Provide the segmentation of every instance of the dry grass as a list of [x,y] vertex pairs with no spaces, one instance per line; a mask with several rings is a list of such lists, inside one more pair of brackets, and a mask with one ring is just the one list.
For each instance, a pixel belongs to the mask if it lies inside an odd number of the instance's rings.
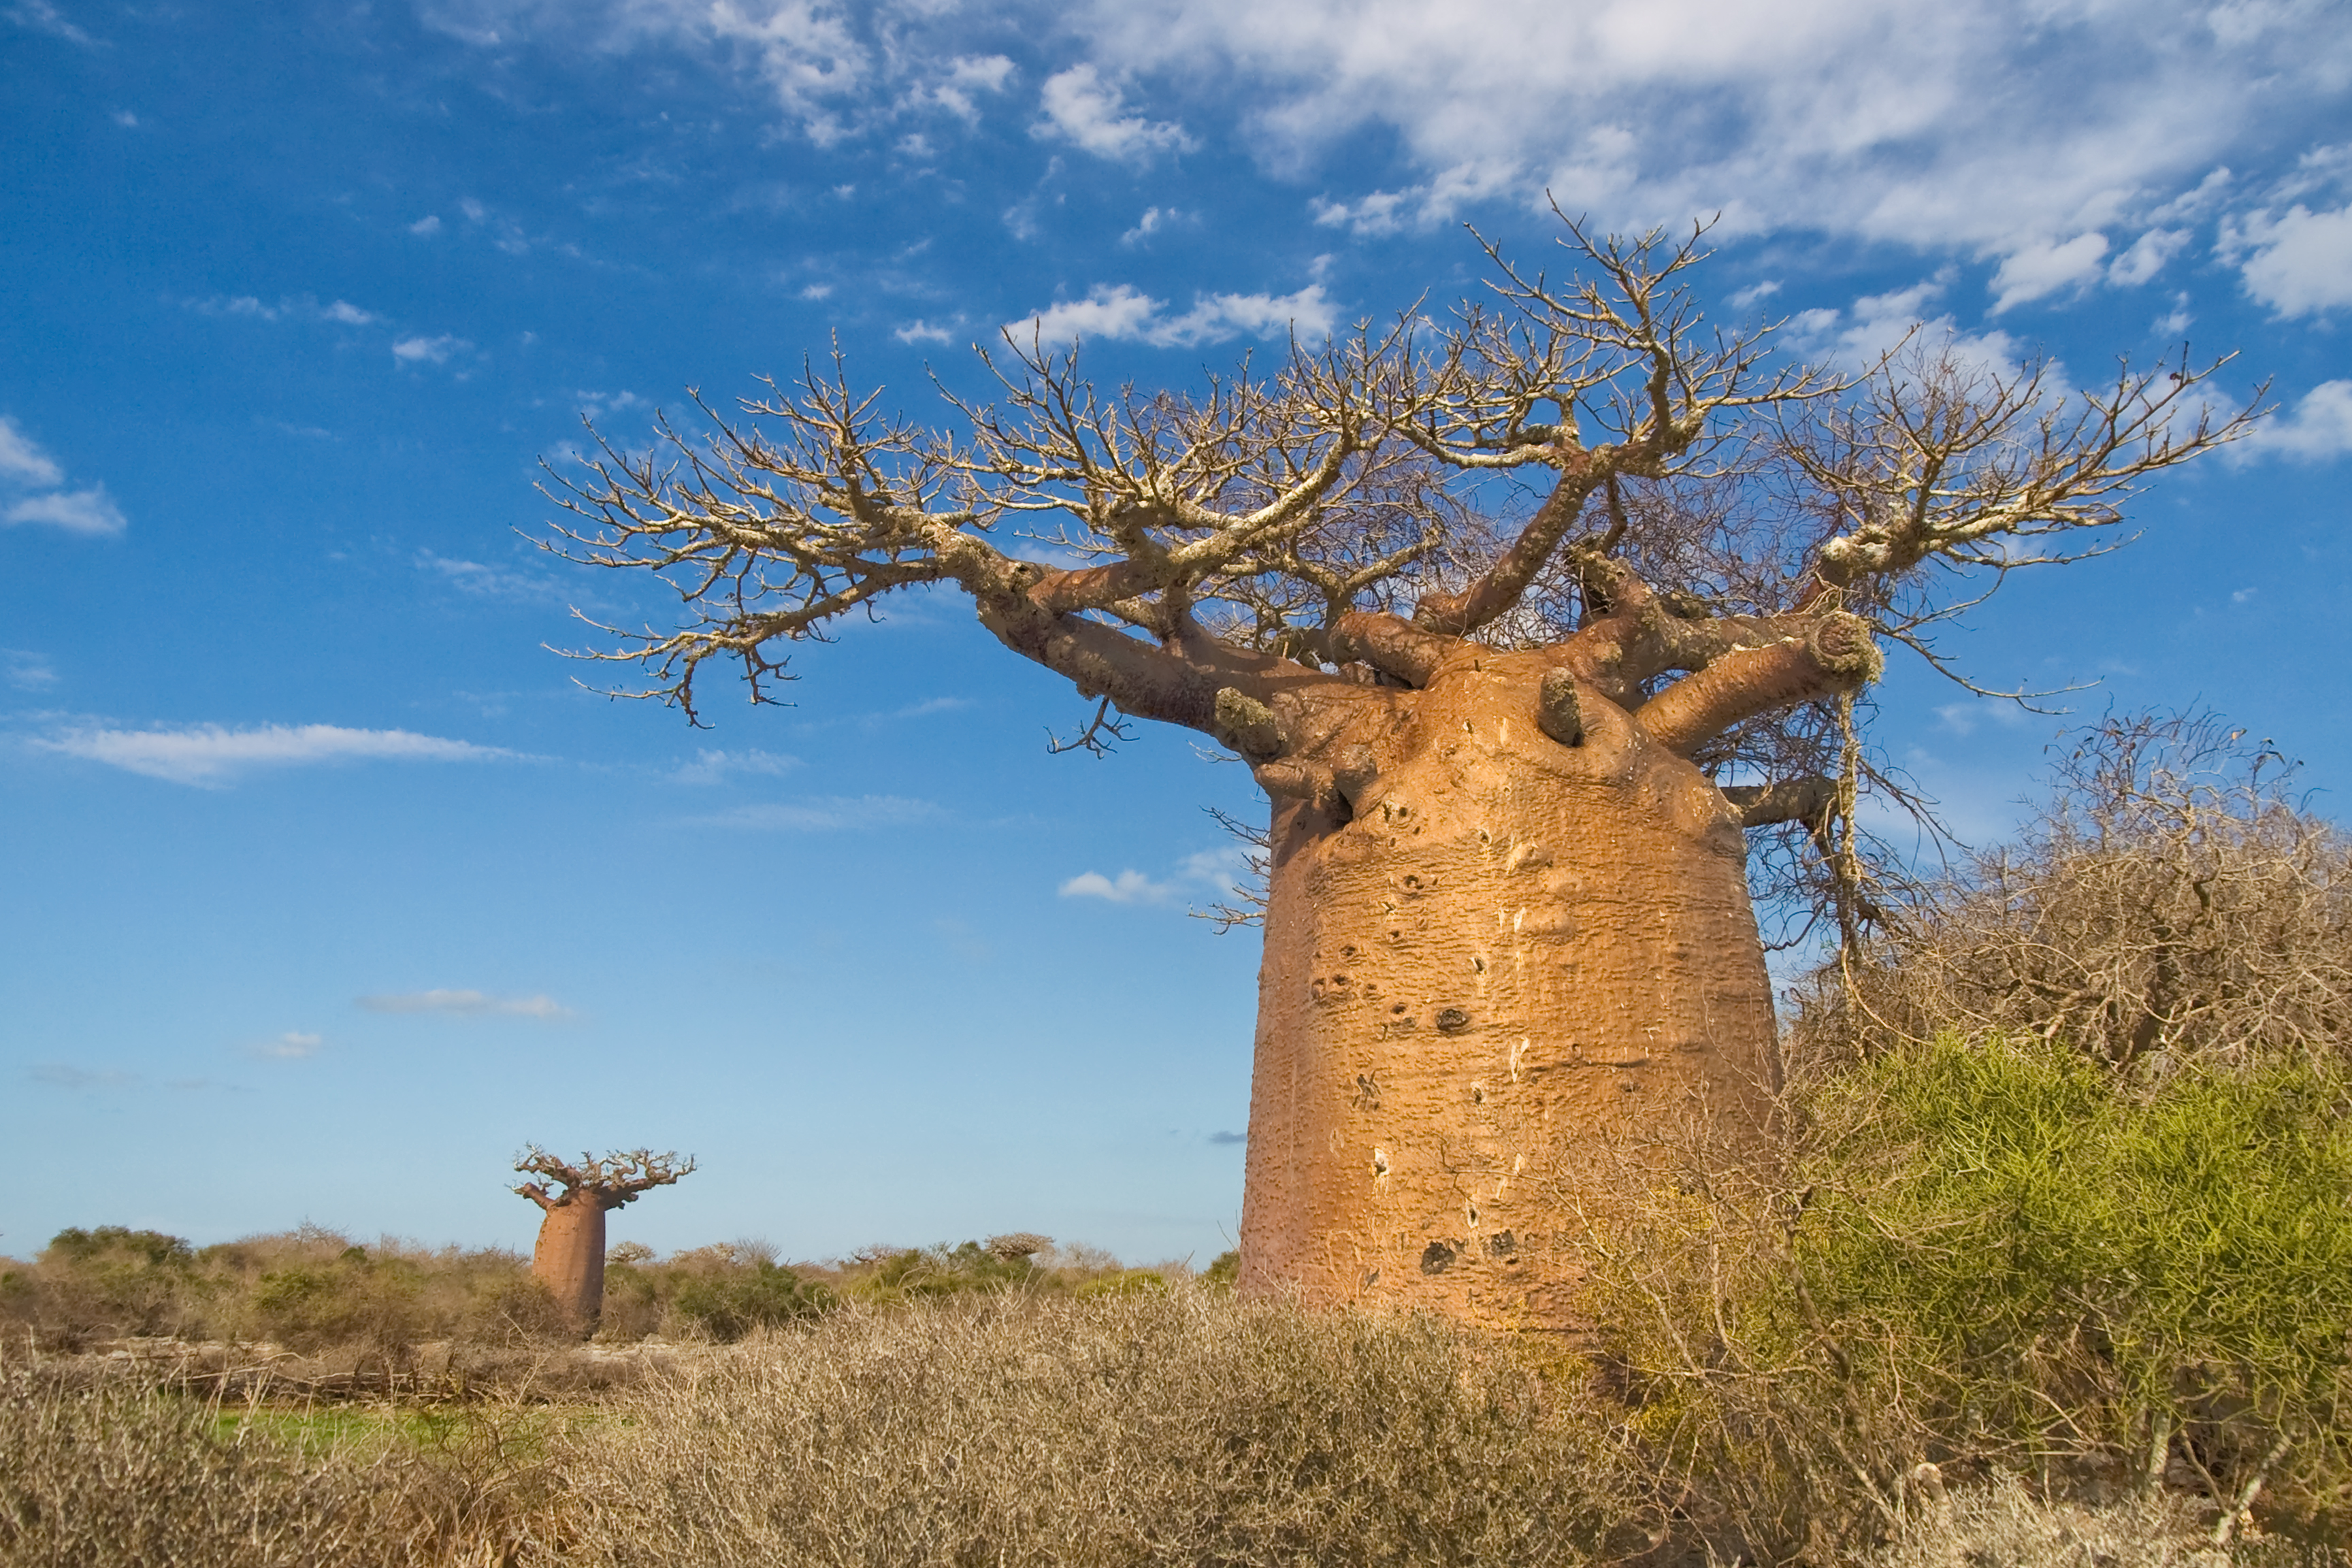
[[588,1436],[563,1460],[576,1485],[567,1561],[596,1564],[831,1563],[953,1564],[1548,1564],[1600,1561],[1610,1520],[1610,1457],[1570,1396],[1547,1385],[1512,1347],[1423,1321],[1301,1312],[1184,1289],[1068,1301],[967,1298],[851,1313],[705,1359],[691,1375],[620,1402],[620,1421]]
[[0,1355],[0,1564],[26,1568],[574,1565],[583,1568],[710,1568],[790,1563],[1087,1568],[1098,1565],[1622,1564],[1657,1568],[1785,1561],[1900,1568],[2348,1565],[2342,1557],[2263,1542],[2211,1547],[2212,1508],[2165,1497],[2095,1509],[2031,1499],[2013,1483],[1953,1489],[1948,1504],[1909,1491],[1891,1527],[1744,1542],[1710,1527],[1699,1488],[1795,1489],[1809,1508],[1848,1483],[1834,1474],[1721,1476],[1674,1470],[1640,1408],[1595,1396],[1580,1363],[1423,1320],[1295,1310],[1184,1286],[1078,1298],[969,1294],[845,1310],[815,1323],[670,1352],[631,1388],[570,1404],[252,1405],[168,1393],[128,1363]]

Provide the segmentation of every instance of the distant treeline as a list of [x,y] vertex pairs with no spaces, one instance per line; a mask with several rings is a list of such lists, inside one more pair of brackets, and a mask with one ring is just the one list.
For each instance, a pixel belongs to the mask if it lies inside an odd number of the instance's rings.
[[[0,1321],[46,1350],[69,1352],[131,1337],[270,1344],[308,1355],[341,1348],[399,1359],[419,1343],[439,1342],[508,1348],[564,1340],[562,1315],[521,1254],[507,1249],[429,1248],[387,1237],[369,1246],[316,1226],[197,1248],[183,1238],[152,1230],[107,1226],[61,1230],[31,1264],[0,1261]],[[1044,1237],[1020,1236],[919,1248],[873,1248],[835,1263],[784,1265],[764,1243],[717,1244],[661,1257],[639,1243],[621,1243],[608,1256],[601,1342],[618,1344],[646,1339],[734,1342],[753,1330],[815,1316],[847,1301],[877,1303],[994,1289],[1077,1295],[1158,1288],[1182,1265],[1131,1270],[1097,1248],[1056,1248]],[[1230,1277],[1229,1258],[1210,1272]]]

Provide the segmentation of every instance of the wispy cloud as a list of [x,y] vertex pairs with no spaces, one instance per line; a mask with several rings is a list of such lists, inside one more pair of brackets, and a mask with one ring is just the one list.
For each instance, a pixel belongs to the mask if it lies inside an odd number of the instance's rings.
[[577,1015],[544,994],[520,997],[503,997],[471,989],[435,989],[415,993],[367,995],[355,998],[355,1005],[366,1012],[382,1015],[444,1015],[466,1016],[515,1016],[553,1021],[572,1018]]
[[219,788],[255,770],[361,761],[475,762],[520,758],[522,753],[400,730],[364,730],[329,725],[268,725],[231,729],[215,723],[133,730],[90,727],[72,729],[31,742],[38,747],[177,784]]
[[466,594],[478,597],[524,601],[566,602],[579,597],[570,587],[543,574],[499,565],[442,556],[429,550],[419,551],[415,564]]
[[383,322],[384,317],[339,298],[322,305],[311,295],[281,297],[274,305],[253,296],[215,296],[190,302],[191,308],[203,314],[222,317],[244,317],[267,321],[290,321],[328,322],[361,327]]
[[732,752],[717,749],[699,750],[695,760],[673,770],[668,775],[673,782],[698,785],[716,784],[739,776],[780,776],[803,765],[799,759],[755,749]]
[[[63,489],[67,478],[64,467],[8,416],[0,416],[0,498],[17,491],[17,497],[0,505],[0,526],[48,525],[83,535],[108,536],[122,533],[128,522],[102,484],[77,490]],[[20,494],[26,489],[49,493]]]
[[72,1089],[102,1089],[131,1087],[141,1081],[138,1074],[112,1068],[87,1068],[62,1063],[43,1063],[30,1066],[26,1072],[33,1081],[52,1087]]
[[24,485],[47,488],[63,485],[66,476],[62,467],[9,418],[0,415],[0,476]]
[[58,684],[59,677],[46,655],[31,650],[0,648],[0,680],[15,689],[30,692],[47,690]]
[[288,1031],[268,1040],[259,1042],[248,1047],[247,1055],[268,1059],[303,1059],[315,1056],[324,1042],[323,1037],[316,1033],[299,1031]]
[[924,319],[918,319],[895,330],[893,335],[902,343],[930,342],[945,344],[951,340],[951,332],[947,327],[932,323]]
[[932,802],[895,796],[871,795],[855,797],[824,797],[792,803],[762,803],[741,805],[726,811],[686,819],[686,826],[765,831],[815,832],[855,830],[903,825],[934,819],[944,814]]
[[1007,323],[1005,330],[1022,341],[1036,336],[1050,343],[1079,339],[1140,342],[1155,346],[1188,346],[1249,334],[1276,339],[1293,332],[1309,339],[1329,332],[1336,318],[1336,307],[1318,282],[1287,295],[1222,293],[1200,296],[1191,310],[1176,317],[1167,314],[1168,304],[1128,285],[1097,286],[1084,300],[1063,302],[1034,311],[1028,319]]
[[43,33],[85,47],[98,47],[98,40],[68,19],[48,0],[19,0],[0,14],[28,30]]
[[17,500],[0,513],[0,522],[9,525],[45,524],[84,535],[109,536],[121,533],[127,527],[127,519],[102,485],[78,491],[60,491]]
[[421,237],[429,237],[438,234],[442,226],[442,221],[437,215],[429,214],[407,226],[408,233]]

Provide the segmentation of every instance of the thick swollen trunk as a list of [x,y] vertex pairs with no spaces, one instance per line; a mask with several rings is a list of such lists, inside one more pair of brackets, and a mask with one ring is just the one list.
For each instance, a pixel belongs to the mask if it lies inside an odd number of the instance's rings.
[[1331,743],[1353,758],[1341,786],[1353,799],[1277,797],[1241,1241],[1243,1289],[1322,1302],[1386,1299],[1492,1325],[1574,1331],[1590,1225],[1626,1186],[1654,1179],[1665,1150],[1685,1136],[1752,1137],[1778,1071],[1769,985],[1746,888],[1741,816],[1697,770],[1587,684],[1554,696],[1552,728],[1581,738],[1565,744],[1538,724],[1555,657],[1488,653],[1447,660],[1423,691],[1381,691],[1334,726]]
[[593,1332],[601,1314],[606,1233],[605,1210],[593,1194],[578,1194],[547,1209],[533,1251],[532,1272],[551,1291],[571,1328],[583,1338]]

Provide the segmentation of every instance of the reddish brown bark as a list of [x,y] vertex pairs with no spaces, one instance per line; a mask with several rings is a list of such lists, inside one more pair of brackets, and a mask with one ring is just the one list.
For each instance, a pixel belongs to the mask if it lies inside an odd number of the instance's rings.
[[674,1153],[656,1155],[644,1149],[596,1157],[583,1152],[580,1163],[572,1164],[533,1146],[516,1163],[516,1171],[543,1178],[518,1184],[513,1190],[539,1205],[544,1216],[534,1249],[532,1274],[547,1287],[571,1329],[583,1338],[593,1333],[600,1321],[606,1229],[605,1211],[628,1205],[654,1186],[675,1184],[696,1168],[690,1156],[681,1163]]
[[534,1248],[531,1272],[551,1292],[568,1324],[583,1338],[593,1333],[600,1318],[607,1226],[604,1205],[587,1194],[546,1209]]
[[1769,986],[1746,888],[1741,814],[1702,773],[1592,687],[1579,687],[1580,742],[1564,745],[1538,724],[1544,677],[1559,669],[1558,651],[1501,655],[1465,647],[1420,691],[1360,689],[1318,751],[1373,764],[1336,816],[1296,796],[1277,799],[1241,1245],[1243,1289],[1325,1302],[1381,1298],[1497,1326],[1574,1330],[1586,1224],[1676,1123],[1752,1135],[1778,1072]]

